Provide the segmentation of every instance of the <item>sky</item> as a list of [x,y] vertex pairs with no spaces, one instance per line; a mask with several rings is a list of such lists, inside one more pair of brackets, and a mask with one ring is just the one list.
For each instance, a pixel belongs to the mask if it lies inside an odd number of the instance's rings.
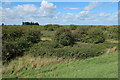
[[4,2],[2,3],[2,7],[0,7],[0,14],[1,14],[2,11],[2,15],[0,15],[2,18],[2,23],[9,25],[19,25],[23,23],[21,22],[27,22],[25,21],[32,22],[37,22],[42,25],[51,24],[70,25],[68,24],[83,25],[117,25],[118,23],[118,3],[116,2],[50,2],[43,0],[45,1],[37,2]]

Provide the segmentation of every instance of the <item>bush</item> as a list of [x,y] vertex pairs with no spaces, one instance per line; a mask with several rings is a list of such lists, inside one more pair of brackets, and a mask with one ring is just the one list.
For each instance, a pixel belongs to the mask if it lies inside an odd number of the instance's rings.
[[89,27],[78,27],[73,33],[73,37],[74,37],[76,41],[81,41],[83,37],[84,38],[87,34],[88,29],[89,31]]
[[2,49],[3,47],[3,51],[1,52],[3,52],[3,56],[2,57],[3,61],[7,62],[8,61],[9,61],[17,56],[22,56],[24,51],[26,50],[26,48],[30,47],[30,43],[26,40],[24,38],[20,38],[20,39],[13,42],[14,41],[4,42]]
[[118,40],[119,35],[118,37],[119,31],[118,27],[108,27],[106,31],[107,31],[106,34],[106,38],[109,39],[114,39]]
[[67,57],[74,58],[78,58],[82,59],[90,57],[98,56],[104,53],[105,49],[105,47],[104,46],[94,45],[89,45],[83,44],[85,45],[76,46],[76,45],[72,47],[68,46],[67,46],[63,48],[59,48],[54,50],[54,55],[58,57],[62,57],[67,58]]
[[54,49],[58,48],[62,48],[64,46],[59,45],[57,42],[53,41],[46,41],[42,42],[43,41],[39,42],[39,43],[34,45],[29,52],[24,53],[27,54],[31,54],[35,57],[40,56],[42,57],[47,56],[52,56],[53,52]]
[[103,54],[106,50],[107,47],[108,49],[108,44],[102,45],[104,44],[99,45],[101,44],[85,44],[73,45],[73,47],[71,46],[66,46],[60,47],[58,43],[57,42],[55,43],[54,41],[50,42],[52,41],[48,41],[44,42],[41,42],[33,46],[29,52],[26,52],[26,54],[31,54],[36,57],[36,56],[40,56],[42,57],[46,56],[48,57],[53,56],[65,58],[78,58],[82,59],[90,57],[98,56]]
[[74,30],[73,35],[77,42],[78,41],[88,43],[103,43],[105,40],[105,36],[103,32],[103,31],[98,28],[93,27],[95,28],[81,27],[79,28],[75,31]]
[[54,40],[58,42],[60,44],[65,46],[72,45],[73,45],[75,40],[74,39],[71,32],[68,28],[61,28],[57,30],[55,34]]
[[78,27],[75,25],[71,24],[70,27],[71,30],[74,30]]
[[33,43],[35,43],[39,42],[41,37],[41,33],[40,30],[34,29],[28,29],[25,31],[24,38]]
[[13,59],[18,56],[22,56],[24,51],[25,51],[31,46],[35,43],[39,42],[40,40],[41,35],[40,30],[33,28],[28,27],[30,28],[28,28],[20,26],[19,27],[17,26],[5,26],[1,29],[3,30],[2,33],[2,40],[3,38],[2,45],[3,43],[2,48],[3,55],[2,58],[4,64],[4,62],[8,62],[12,59]]
[[102,30],[100,30],[96,28],[92,29],[94,28],[91,29],[87,32],[88,36],[86,36],[86,40],[88,40],[85,42],[92,43],[103,43],[105,40],[105,36]]
[[54,28],[51,26],[52,27],[48,27],[47,30],[50,31],[54,31]]

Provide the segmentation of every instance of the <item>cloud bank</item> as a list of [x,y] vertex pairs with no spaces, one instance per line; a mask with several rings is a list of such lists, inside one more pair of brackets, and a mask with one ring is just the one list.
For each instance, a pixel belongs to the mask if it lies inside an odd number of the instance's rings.
[[[13,8],[4,8],[0,7],[0,15],[2,10],[2,16],[1,15],[0,17],[2,17],[2,21],[3,23],[8,24],[20,24],[24,21],[31,21],[36,22],[36,21],[40,23],[41,24],[83,24],[87,25],[96,24],[94,25],[99,24],[103,25],[112,24],[117,24],[118,21],[117,20],[118,14],[116,13],[92,13],[91,10],[95,8],[101,4],[97,2],[90,2],[89,5],[83,8],[83,11],[79,11],[78,13],[67,13],[61,14],[61,12],[59,11],[57,11],[57,6],[52,3],[46,1],[42,1],[40,5],[42,6],[38,7],[33,4],[27,4],[14,6]],[[65,8],[68,9],[73,10],[78,9],[80,8]]]

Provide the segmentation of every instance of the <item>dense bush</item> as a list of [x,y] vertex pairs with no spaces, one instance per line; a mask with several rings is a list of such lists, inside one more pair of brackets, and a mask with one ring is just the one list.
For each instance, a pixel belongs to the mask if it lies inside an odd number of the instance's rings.
[[55,34],[54,40],[58,42],[60,44],[65,46],[72,45],[73,45],[75,40],[74,39],[71,32],[68,28],[61,28],[57,30]]
[[75,30],[77,27],[78,26],[72,24],[69,26],[71,30]]
[[23,32],[25,33],[23,37],[26,39],[28,40],[26,41],[29,41],[33,43],[35,43],[39,42],[41,37],[41,33],[40,30],[36,29],[28,29],[25,31]]
[[73,33],[73,38],[74,36],[75,40],[80,41],[82,41],[83,37],[84,39],[87,34],[87,32],[89,29],[89,27],[78,27]]
[[88,43],[103,43],[105,41],[105,37],[103,31],[98,28],[91,28],[85,27],[81,27],[79,28],[75,31],[73,33],[74,38],[78,41]]
[[[25,26],[18,25],[6,26],[8,25],[3,25],[2,32],[2,49],[3,55],[2,57],[3,61],[9,61],[9,60],[14,58],[17,56],[22,56],[24,52],[32,46],[33,46],[30,51],[28,52],[26,52],[26,54],[29,53],[33,54],[35,56],[48,56],[67,57],[84,58],[96,56],[103,54],[104,51],[106,47],[104,46],[108,45],[111,47],[114,45],[106,44],[106,41],[103,45],[102,43],[105,41],[105,37],[107,39],[117,39],[118,37],[118,33],[119,31],[117,27],[113,26],[108,27],[104,26],[82,26],[72,25],[72,27],[66,25],[62,25],[63,28],[62,29],[60,25],[53,25],[49,24],[51,25],[39,26],[33,26],[23,25]],[[41,29],[44,30],[44,26],[48,31],[45,31],[43,37],[50,36],[50,38],[53,36],[54,32],[56,32],[54,36],[54,41],[50,41],[46,42],[42,41],[39,43],[38,42],[40,41],[41,35]],[[83,44],[77,45],[78,44],[73,45],[75,41],[75,40],[78,41],[83,42],[89,44],[87,45]],[[38,43],[34,47],[33,45],[34,43]],[[90,44],[92,43],[101,43],[99,44]],[[52,30],[57,30],[51,33]],[[73,29],[78,28],[75,30]],[[73,46],[70,46],[68,45],[72,45]],[[73,32],[73,33],[71,32],[72,30]],[[103,35],[106,34],[106,36]],[[109,48],[108,46],[107,48]]]
[[47,30],[50,31],[54,31],[54,28],[51,26],[52,27],[48,27]]
[[100,30],[96,28],[92,29],[92,28],[87,32],[88,36],[86,36],[86,42],[93,43],[103,43],[105,40],[105,36],[102,30]]
[[119,31],[118,27],[117,27],[111,26],[113,27],[109,27],[105,30],[108,31],[104,34],[106,34],[106,38],[109,39],[114,39],[118,40],[118,35]]
[[61,27],[60,25],[56,24],[46,24],[48,25],[44,25],[44,30],[53,31]]
[[26,54],[30,54],[34,56],[39,56],[43,57],[46,56],[48,57],[53,56],[65,58],[78,58],[82,59],[90,57],[98,56],[102,54],[107,50],[105,49],[109,47],[107,43],[106,45],[100,44],[102,45],[96,44],[84,44],[74,45],[73,47],[71,46],[67,46],[63,47],[65,46],[60,47],[58,43],[51,41],[53,42],[47,41],[49,42],[45,41],[47,42],[41,42],[33,46],[29,52],[26,52]]
[[2,45],[3,43],[2,47],[3,57],[2,55],[3,62],[9,61],[10,60],[16,57],[17,56],[22,56],[24,51],[28,49],[28,47],[29,47],[35,43],[39,42],[40,40],[41,35],[40,30],[32,28],[27,28],[20,26],[22,27],[14,26],[4,26],[2,29],[2,40],[3,38]]

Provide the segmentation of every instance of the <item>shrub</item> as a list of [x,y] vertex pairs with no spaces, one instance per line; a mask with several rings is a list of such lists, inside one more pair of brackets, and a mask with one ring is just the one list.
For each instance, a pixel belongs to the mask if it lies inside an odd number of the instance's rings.
[[26,50],[26,47],[27,49],[30,45],[28,41],[23,38],[20,38],[20,39],[13,42],[14,41],[4,42],[2,49],[3,47],[3,52],[2,50],[3,54],[2,58],[4,62],[8,62],[9,61],[17,56],[22,56],[24,51]]
[[26,52],[26,54],[32,54],[34,56],[39,56],[43,57],[46,56],[50,57],[48,56],[53,56],[65,58],[78,58],[82,59],[90,57],[98,56],[104,53],[105,52],[108,45],[107,43],[106,45],[100,44],[102,45],[96,44],[85,44],[73,45],[73,47],[71,46],[58,47],[58,43],[56,43],[49,41],[45,41],[47,42],[41,42],[33,46],[29,52]]
[[118,27],[108,27],[106,31],[107,31],[106,34],[106,38],[109,39],[114,39],[118,40],[119,35],[118,37],[119,31]]
[[72,45],[73,45],[75,40],[74,39],[72,35],[70,30],[67,28],[61,28],[57,30],[55,34],[54,40],[56,41],[60,44],[65,46]]
[[47,30],[49,28],[47,27],[52,27],[52,24],[48,24],[44,26],[44,30]]
[[33,54],[34,57],[39,56],[43,57],[46,56],[52,56],[53,54],[53,52],[52,51],[57,48],[61,48],[63,46],[60,46],[57,42],[53,41],[43,41],[45,42],[42,41],[37,44],[36,43],[33,47],[32,46],[30,51],[25,53],[26,54]]
[[73,37],[74,37],[76,41],[83,41],[84,43],[84,40],[82,40],[86,37],[84,36],[87,36],[87,32],[89,29],[89,27],[81,27],[83,26],[79,27],[73,32]]
[[2,33],[2,40],[3,38],[2,45],[3,43],[2,47],[3,57],[2,55],[3,59],[2,57],[3,63],[6,62],[8,62],[12,59],[18,56],[22,56],[24,51],[26,51],[29,47],[35,43],[39,42],[40,40],[41,35],[40,30],[34,28],[28,27],[27,29],[24,25],[24,27],[20,26],[5,26],[1,29],[3,30]]
[[83,27],[83,29],[81,26],[80,28],[73,32],[73,35],[76,40],[81,42],[90,43],[103,43],[105,40],[105,36],[103,32],[103,31],[98,28],[98,29],[94,27],[94,28]]
[[50,31],[54,31],[54,28],[51,26],[52,27],[48,27],[47,30]]
[[33,43],[35,43],[39,42],[41,37],[41,33],[40,30],[34,29],[27,29],[25,32],[24,38],[25,38],[29,41]]
[[70,27],[71,30],[74,30],[78,27],[75,25],[71,24]]
[[103,43],[105,40],[105,36],[103,32],[103,31],[100,30],[96,28],[92,29],[94,28],[92,28],[87,32],[88,36],[86,36],[86,40],[88,40],[85,42],[94,43]]

